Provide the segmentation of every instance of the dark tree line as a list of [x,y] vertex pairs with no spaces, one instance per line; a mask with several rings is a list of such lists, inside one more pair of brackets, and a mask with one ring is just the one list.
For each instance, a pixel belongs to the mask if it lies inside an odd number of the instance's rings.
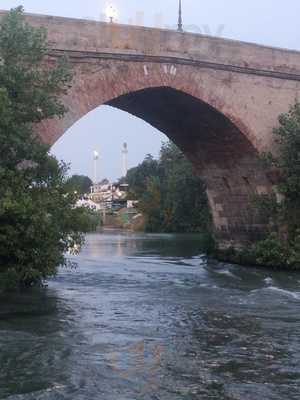
[[82,196],[86,194],[90,193],[90,189],[93,184],[92,180],[87,176],[83,175],[73,175],[67,180],[66,185],[66,187],[69,192],[77,193],[78,195]]
[[201,179],[195,175],[191,164],[185,157],[178,147],[170,142],[162,144],[159,160],[154,159],[151,155],[147,155],[144,161],[138,166],[128,171],[127,179],[131,192],[131,196],[140,201],[138,207],[145,217],[145,230],[149,232],[176,232],[180,233],[193,232],[207,232],[210,228],[210,216],[205,188],[205,186]]

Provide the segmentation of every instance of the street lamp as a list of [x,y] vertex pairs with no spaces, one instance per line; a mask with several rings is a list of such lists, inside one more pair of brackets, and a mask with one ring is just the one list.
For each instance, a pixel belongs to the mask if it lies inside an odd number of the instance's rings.
[[179,0],[179,6],[178,21],[178,32],[183,32],[182,14],[182,2],[183,1]]
[[94,168],[94,184],[97,184],[97,166],[99,158],[99,152],[95,150],[93,152]]
[[118,14],[117,9],[113,6],[111,5],[106,8],[105,13],[107,17],[108,18],[110,23],[113,23],[116,18],[117,18]]

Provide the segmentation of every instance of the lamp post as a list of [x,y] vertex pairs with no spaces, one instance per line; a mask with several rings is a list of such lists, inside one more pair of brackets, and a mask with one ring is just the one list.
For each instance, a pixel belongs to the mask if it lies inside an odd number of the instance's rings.
[[97,166],[99,158],[99,152],[95,150],[94,150],[93,154],[94,166],[94,184],[97,184]]
[[179,0],[179,6],[178,21],[178,32],[183,32],[182,14],[182,2],[183,1]]
[[122,155],[122,176],[125,177],[127,176],[128,168],[128,148],[127,143],[125,143],[123,144]]
[[118,13],[117,14],[117,9],[113,6],[111,5],[107,7],[105,13],[110,23],[113,23],[114,21],[117,17]]

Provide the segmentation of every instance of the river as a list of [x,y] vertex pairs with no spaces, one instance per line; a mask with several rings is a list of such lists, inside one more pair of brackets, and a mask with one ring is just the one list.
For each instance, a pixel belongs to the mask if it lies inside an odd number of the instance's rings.
[[250,267],[240,267],[209,260],[201,253],[198,236],[156,235],[106,232],[87,236],[87,242],[81,254],[73,259],[79,265],[74,269],[61,269],[57,277],[50,280],[47,289],[36,289],[16,295],[2,295],[0,306],[0,399],[21,400],[64,400],[207,400],[300,400],[300,274],[278,272]]

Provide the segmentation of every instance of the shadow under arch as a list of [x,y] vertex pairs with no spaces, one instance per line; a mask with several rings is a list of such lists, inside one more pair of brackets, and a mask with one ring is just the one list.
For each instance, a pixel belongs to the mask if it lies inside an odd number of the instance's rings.
[[256,150],[247,138],[245,134],[223,114],[205,102],[189,94],[167,86],[161,87],[153,87],[125,94],[115,98],[105,103],[105,104],[129,113],[145,121],[163,133],[183,150],[194,164],[203,168],[209,163],[213,162],[217,165],[224,166],[224,162],[232,164],[248,154],[258,155]]
[[212,212],[216,238],[221,247],[238,246],[258,239],[264,236],[267,227],[253,206],[253,196],[258,193],[267,193],[272,190],[272,186],[263,167],[257,150],[244,133],[227,117],[219,111],[203,101],[185,92],[165,86],[143,89],[119,96],[105,103],[105,104],[127,112],[144,120],[163,133],[178,146],[192,163],[196,172],[206,183],[209,202]]

